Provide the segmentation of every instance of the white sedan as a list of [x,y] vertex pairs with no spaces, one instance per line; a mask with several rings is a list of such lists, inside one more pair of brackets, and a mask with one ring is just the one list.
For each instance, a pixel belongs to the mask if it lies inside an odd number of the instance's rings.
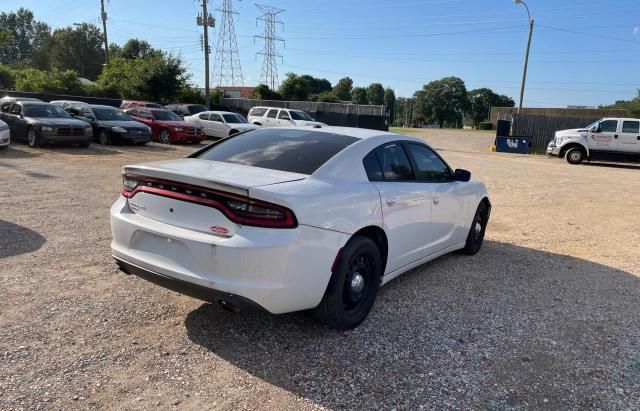
[[304,128],[262,128],[228,138],[204,148],[188,158],[124,166],[122,194],[111,208],[112,254],[122,270],[166,287],[208,301],[217,302],[233,312],[249,307],[263,309],[274,314],[312,309],[317,319],[334,329],[351,329],[363,321],[373,306],[379,288],[399,275],[439,256],[458,250],[468,254],[476,254],[482,245],[491,207],[484,184],[470,180],[470,172],[463,170],[452,170],[438,154],[420,139],[372,130],[327,127],[322,129]]
[[0,149],[8,147],[10,144],[10,130],[8,124],[0,120]]
[[232,112],[216,111],[206,111],[190,116],[184,117],[184,121],[191,123],[198,124],[203,127],[204,135],[218,139],[225,138],[232,135],[257,128],[257,126],[249,123],[245,118],[238,114]]

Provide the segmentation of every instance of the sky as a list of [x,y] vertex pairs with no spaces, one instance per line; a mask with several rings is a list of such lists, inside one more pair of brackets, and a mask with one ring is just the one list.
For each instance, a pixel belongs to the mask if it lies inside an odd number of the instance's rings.
[[[448,76],[458,76],[464,80],[468,89],[487,87],[518,100],[528,29],[528,18],[524,5],[517,5],[511,0],[297,0],[258,0],[266,4],[286,10],[278,16],[284,25],[278,25],[278,34],[285,42],[277,48],[283,59],[278,62],[279,79],[283,79],[286,73],[308,74],[335,82],[341,77],[350,76],[357,87],[379,82],[395,90],[396,95],[408,97],[428,82]],[[595,106],[635,97],[640,86],[640,0],[525,0],[535,21],[524,106],[537,107]],[[195,26],[201,0],[106,0],[109,42],[123,44],[128,38],[139,38],[182,57],[192,76],[194,85],[204,86],[204,56],[200,46],[201,27]],[[234,23],[245,86],[260,84],[263,41],[253,36],[263,34],[264,23],[256,19],[261,15],[254,3],[245,0],[233,2],[236,13]],[[21,0],[18,4],[33,11],[36,18],[56,28],[79,22],[100,23],[100,0]],[[220,26],[220,0],[209,0],[209,5]],[[17,2],[1,0],[0,12],[15,10]],[[209,30],[213,41],[212,67],[215,63],[215,45],[218,35],[218,27]]]

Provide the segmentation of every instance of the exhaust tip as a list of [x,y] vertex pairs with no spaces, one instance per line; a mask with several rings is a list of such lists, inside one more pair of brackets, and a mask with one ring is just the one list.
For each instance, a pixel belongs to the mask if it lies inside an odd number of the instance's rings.
[[240,312],[240,308],[226,300],[221,300],[217,301],[221,306],[224,309],[230,312],[234,313],[238,313]]

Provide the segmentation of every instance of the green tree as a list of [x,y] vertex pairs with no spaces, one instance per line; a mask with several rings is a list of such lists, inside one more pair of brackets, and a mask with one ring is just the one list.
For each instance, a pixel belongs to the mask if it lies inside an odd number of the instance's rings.
[[56,29],[37,52],[38,66],[63,70],[73,70],[77,72],[78,76],[92,80],[96,80],[101,71],[105,60],[103,46],[103,36],[101,30],[93,24],[83,23],[74,27],[69,27],[61,29]]
[[352,97],[352,101],[356,104],[360,104],[365,105],[369,103],[368,97],[367,94],[367,89],[366,89],[362,87],[354,87],[351,95]]
[[12,37],[10,32],[6,30],[0,29],[0,50],[4,49],[6,47],[11,43]]
[[174,100],[182,103],[195,104],[205,104],[205,97],[202,91],[197,88],[190,85],[187,85],[177,91],[177,92]]
[[351,96],[352,91],[353,87],[353,80],[348,77],[344,77],[339,80],[336,84],[333,89],[333,93],[337,96],[337,98],[343,101],[350,101],[352,97]]
[[390,88],[388,88],[384,90],[384,104],[389,112],[389,116],[391,124],[394,121],[395,117],[395,108],[396,98],[394,90]]
[[309,95],[313,95],[331,91],[332,87],[331,83],[326,79],[316,78],[310,75],[303,75],[299,77],[301,80],[306,82]]
[[0,65],[0,89],[13,89],[15,81],[15,75],[14,70],[10,69],[9,67]]
[[5,37],[4,41],[0,43],[0,63],[7,64],[7,63],[28,65],[33,63],[34,53],[43,45],[50,35],[50,28],[46,23],[35,21],[32,12],[26,9],[21,7],[16,12],[0,13],[0,27],[10,35],[8,39]]
[[638,95],[634,99],[630,100],[620,100],[615,103],[611,105],[606,105],[600,106],[600,108],[615,109],[625,109],[629,111],[630,115],[635,118],[640,117],[640,89],[638,89]]
[[276,92],[272,90],[265,84],[260,84],[255,88],[253,93],[253,97],[260,100],[282,100],[282,96]]
[[478,89],[475,89],[468,92],[469,102],[468,118],[472,121],[474,128],[481,122],[484,121],[488,118],[490,109],[492,107],[515,107],[515,101],[508,96],[495,94],[491,89],[485,88]]
[[284,81],[282,82],[278,91],[284,100],[299,101],[304,101],[308,100],[310,94],[307,81],[301,76],[299,76],[294,73],[287,73]]
[[30,68],[15,71],[15,90],[40,93],[83,94],[83,88],[75,71],[71,70],[63,70],[55,69],[47,71]]
[[435,122],[442,128],[445,124],[461,128],[462,124],[463,113],[468,112],[469,104],[468,94],[463,80],[457,77],[447,77],[440,80],[432,81],[414,94],[415,101],[414,112],[414,118],[424,117],[424,120],[428,122]]
[[312,101],[323,102],[334,103],[338,103],[341,101],[340,100],[333,92],[329,91],[324,91],[323,93],[317,94],[312,97]]
[[113,50],[111,55],[116,58],[132,59],[139,58],[144,58],[154,54],[160,53],[152,47],[147,41],[136,39],[129,39],[123,46],[111,49],[114,46],[110,46],[110,50]]
[[97,83],[102,88],[116,91],[117,97],[124,98],[139,99],[155,101],[171,101],[175,99],[179,91],[187,87],[189,78],[180,58],[164,53],[158,53],[147,57],[129,60],[121,58],[117,58],[110,60],[99,77]]
[[379,83],[373,83],[368,86],[367,91],[367,97],[370,105],[384,105],[384,92],[385,94],[384,87]]

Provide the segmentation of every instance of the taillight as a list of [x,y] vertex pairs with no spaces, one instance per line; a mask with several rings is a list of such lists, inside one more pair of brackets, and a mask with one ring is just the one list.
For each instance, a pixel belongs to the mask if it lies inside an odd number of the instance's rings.
[[297,221],[293,212],[285,207],[271,203],[252,199],[247,197],[187,184],[161,180],[140,176],[123,175],[123,186],[120,194],[127,198],[132,198],[139,192],[143,192],[216,208],[232,221],[238,224],[262,227],[277,228],[297,228]]

